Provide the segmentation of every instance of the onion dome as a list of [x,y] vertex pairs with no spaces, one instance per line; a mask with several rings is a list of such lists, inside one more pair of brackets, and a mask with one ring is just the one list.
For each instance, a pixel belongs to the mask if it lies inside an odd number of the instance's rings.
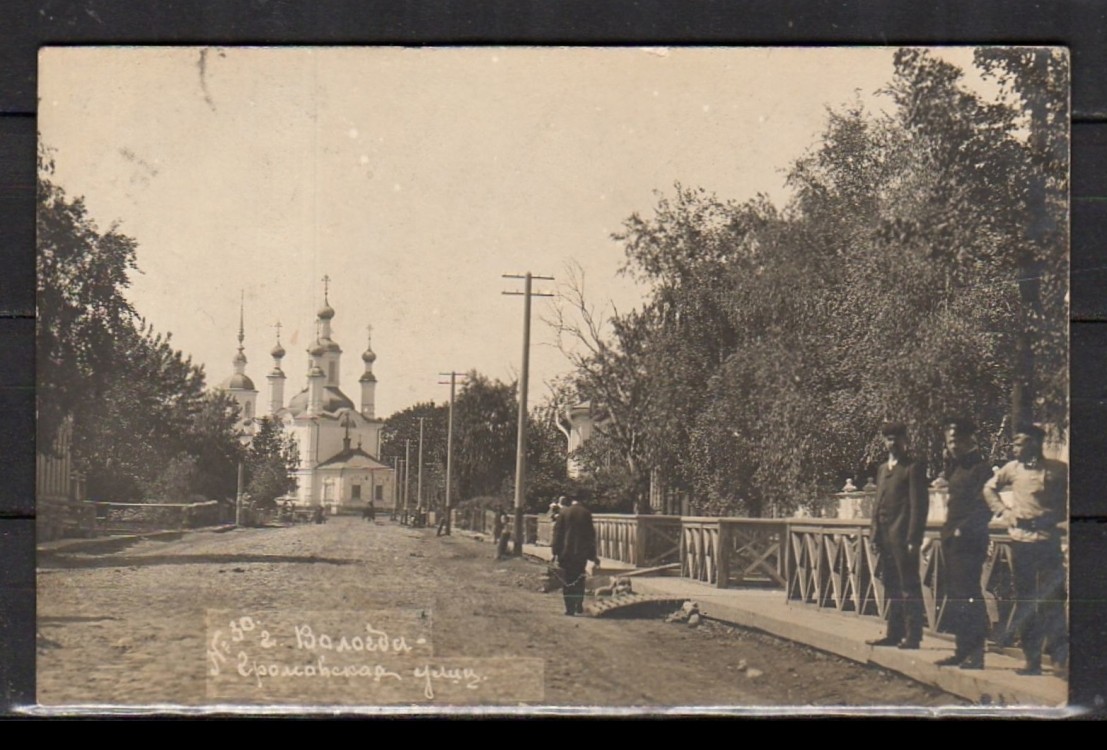
[[376,361],[377,356],[372,349],[367,349],[361,356],[364,363],[370,364]]
[[271,357],[278,359],[283,358],[286,354],[285,350],[278,340],[278,342],[276,345],[271,351]]
[[250,378],[244,374],[240,373],[235,373],[221,383],[221,388],[225,390],[247,390],[251,391],[256,390],[254,384]]
[[[333,413],[345,408],[346,409],[354,410],[354,403],[338,389],[334,387],[324,386],[322,394],[322,411]],[[299,416],[306,412],[309,401],[309,389],[304,389],[290,399],[288,406],[289,413],[293,416]]]
[[316,357],[322,356],[326,350],[322,343],[320,341],[316,341],[316,343],[307,351],[311,356]]
[[317,317],[322,320],[331,320],[335,315],[335,310],[330,306],[328,302],[325,302],[323,306],[318,310]]

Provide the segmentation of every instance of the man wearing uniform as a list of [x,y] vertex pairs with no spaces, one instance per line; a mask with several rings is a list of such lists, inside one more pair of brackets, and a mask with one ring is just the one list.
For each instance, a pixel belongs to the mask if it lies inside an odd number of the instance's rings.
[[877,486],[872,525],[871,538],[880,558],[881,574],[887,605],[887,633],[884,638],[868,642],[874,646],[896,646],[902,649],[918,649],[922,638],[923,610],[920,570],[920,550],[925,530],[929,507],[929,499],[925,467],[921,461],[911,458],[906,451],[906,427],[901,423],[887,423],[881,428],[889,459],[881,463],[877,473]]
[[963,669],[983,669],[985,640],[988,628],[988,618],[983,596],[982,577],[989,544],[989,524],[993,513],[985,501],[983,488],[993,473],[976,449],[973,437],[975,429],[970,421],[960,418],[946,419],[944,431],[946,450],[945,476],[948,483],[947,519],[941,533],[942,549],[947,579],[945,617],[956,637],[955,654],[935,662],[939,666],[957,666]]
[[[1033,424],[1018,427],[1014,440],[1015,459],[1004,466],[987,482],[984,492],[988,504],[1009,525],[1016,601],[1014,620],[1027,665],[1017,672],[1026,675],[1041,675],[1043,643],[1047,645],[1054,664],[1063,670],[1067,668],[1068,648],[1064,609],[1065,593],[1065,571],[1057,524],[1066,519],[1067,464],[1043,457],[1042,450],[1045,435],[1042,429]],[[1010,490],[1010,505],[1005,504],[999,493],[1003,490]]]

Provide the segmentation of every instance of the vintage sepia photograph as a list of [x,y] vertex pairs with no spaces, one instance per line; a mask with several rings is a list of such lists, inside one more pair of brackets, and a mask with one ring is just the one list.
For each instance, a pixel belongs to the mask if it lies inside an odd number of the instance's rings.
[[1068,701],[1069,211],[1069,52],[1061,47],[48,47],[40,50],[37,212],[37,714],[119,711],[429,714],[843,713],[1064,715]]

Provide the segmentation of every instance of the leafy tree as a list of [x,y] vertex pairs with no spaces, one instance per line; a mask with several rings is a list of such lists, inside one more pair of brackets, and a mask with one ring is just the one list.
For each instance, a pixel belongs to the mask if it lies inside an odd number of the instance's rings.
[[1065,311],[1066,69],[1063,58],[1044,50],[980,50],[976,62],[1010,94],[1006,100],[988,101],[964,87],[962,71],[921,49],[898,51],[893,78],[884,92],[894,105],[888,114],[873,115],[858,103],[830,112],[821,140],[794,162],[787,177],[794,197],[780,210],[760,196],[741,205],[677,184],[674,197],[661,197],[652,217],[631,216],[618,236],[627,257],[626,271],[651,287],[642,310],[601,319],[584,302],[582,283],[567,296],[574,318],[554,322],[578,346],[568,351],[575,367],[577,392],[609,410],[613,419],[582,457],[595,464],[618,454],[633,484],[660,466],[667,482],[690,490],[701,512],[783,513],[867,472],[880,451],[877,429],[883,419],[905,420],[932,467],[940,464],[940,417],[951,410],[972,415],[988,437],[1001,435],[1013,401],[1015,413],[1065,423]]
[[40,144],[38,155],[37,268],[37,302],[36,333],[39,377],[36,392],[38,441],[40,449],[53,445],[59,427],[68,417],[85,423],[89,409],[95,409],[113,380],[115,343],[119,337],[129,333],[135,313],[123,293],[129,286],[129,273],[135,269],[135,240],[120,233],[115,225],[103,233],[90,218],[82,199],[70,199],[52,180],[54,168],[50,151]]
[[227,396],[206,393],[203,370],[171,345],[171,335],[159,333],[136,313],[124,295],[135,266],[136,243],[113,226],[103,233],[90,218],[82,200],[70,198],[52,181],[53,167],[50,152],[40,146],[38,182],[38,314],[36,322],[39,368],[37,395],[39,446],[50,446],[62,421],[73,420],[72,448],[77,466],[87,475],[89,497],[102,500],[183,499],[192,496],[221,497],[234,494],[234,467],[240,450],[232,433],[238,407]]
[[495,495],[503,493],[504,481],[514,476],[517,427],[517,402],[515,385],[492,380],[474,371],[468,374],[466,381],[457,394],[454,407],[454,471],[458,484],[459,497],[463,499],[483,495]]
[[437,507],[441,503],[440,496],[444,496],[445,469],[447,448],[448,404],[437,405],[432,402],[421,402],[392,415],[386,420],[381,448],[381,461],[392,466],[394,460],[403,460],[410,440],[410,479],[409,502],[414,506],[416,502],[418,455],[420,428],[419,418],[423,418],[423,438],[424,504],[429,507]]
[[295,491],[297,484],[294,474],[299,465],[299,454],[295,438],[286,434],[271,417],[266,416],[257,421],[257,427],[246,453],[246,471],[248,478],[246,490],[255,506],[260,508],[273,507],[277,498]]

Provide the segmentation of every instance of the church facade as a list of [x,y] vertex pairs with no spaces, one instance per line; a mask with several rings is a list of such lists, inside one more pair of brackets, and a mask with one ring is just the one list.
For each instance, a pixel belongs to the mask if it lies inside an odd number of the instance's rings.
[[[316,336],[309,348],[305,386],[289,398],[285,398],[286,376],[281,366],[286,352],[280,342],[279,323],[276,346],[271,351],[273,366],[268,375],[268,403],[264,411],[295,439],[299,452],[299,467],[296,472],[297,488],[290,498],[297,506],[308,507],[323,505],[332,513],[364,508],[371,500],[377,509],[393,508],[395,488],[395,471],[378,460],[384,422],[375,415],[375,392],[377,381],[372,369],[376,358],[369,341],[361,357],[365,370],[359,379],[360,401],[359,407],[342,391],[340,379],[342,349],[332,336],[332,321],[336,314],[325,295],[316,319]],[[242,321],[240,320],[238,352],[233,359],[234,373],[219,386],[239,403],[241,411],[240,431],[245,435],[253,434],[260,416],[257,403],[259,392],[245,372],[246,362]]]

